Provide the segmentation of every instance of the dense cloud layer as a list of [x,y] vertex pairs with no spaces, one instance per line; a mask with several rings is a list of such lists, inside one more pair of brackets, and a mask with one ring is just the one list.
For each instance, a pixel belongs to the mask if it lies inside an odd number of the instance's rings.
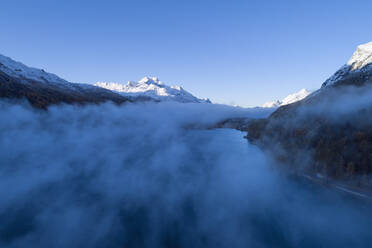
[[324,245],[340,247],[366,247],[371,240],[371,216],[367,209],[324,189],[308,185],[296,179],[284,178],[276,173],[272,164],[259,149],[249,144],[242,138],[243,134],[232,130],[199,130],[193,128],[207,126],[228,117],[262,117],[268,114],[259,110],[250,110],[207,104],[154,104],[115,106],[108,104],[97,106],[75,107],[71,106],[53,107],[47,112],[33,110],[26,106],[9,104],[4,102],[0,106],[0,218],[0,246],[5,247],[319,247]]
[[[372,105],[372,86],[368,85],[362,87],[348,86],[321,89],[320,92],[314,92],[315,97],[308,99],[312,104],[305,104],[300,108],[297,109],[296,115],[300,118],[306,118],[310,115],[325,117],[333,122],[333,123],[338,124],[351,121],[355,118],[363,117],[365,121],[371,123],[372,119],[360,112],[366,109],[370,109]],[[319,93],[322,97],[317,97]]]

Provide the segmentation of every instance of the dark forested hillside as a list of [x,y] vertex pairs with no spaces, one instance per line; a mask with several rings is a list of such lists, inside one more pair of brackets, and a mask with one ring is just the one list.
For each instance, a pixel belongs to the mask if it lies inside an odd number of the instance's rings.
[[325,178],[347,181],[359,187],[371,188],[372,162],[372,71],[371,64],[368,63],[354,70],[355,64],[343,67],[322,85],[322,88],[303,100],[292,104],[280,107],[266,119],[254,120],[243,130],[248,131],[247,138],[252,142],[262,147],[271,153],[277,159],[284,162],[294,170],[313,174]]
[[98,87],[75,84],[61,85],[50,83],[41,82],[29,79],[21,79],[7,75],[0,70],[0,98],[15,99],[27,99],[32,106],[39,108],[45,108],[50,105],[61,103],[73,103],[77,104],[92,103],[99,103],[109,101],[116,103],[122,103],[128,101],[128,99],[120,95],[105,89],[102,89]]

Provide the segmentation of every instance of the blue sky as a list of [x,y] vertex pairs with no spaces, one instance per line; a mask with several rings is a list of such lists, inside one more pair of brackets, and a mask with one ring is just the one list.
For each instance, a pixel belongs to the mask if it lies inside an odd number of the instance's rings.
[[53,0],[12,0],[2,1],[0,12],[0,53],[29,65],[45,69],[73,82],[92,83],[99,81],[124,82],[131,80],[138,80],[144,76],[157,76],[164,82],[171,84],[178,84],[199,97],[209,97],[213,102],[251,106],[259,105],[270,100],[280,99],[303,88],[318,89],[322,82],[348,60],[358,44],[372,41],[371,31],[372,21],[371,15],[372,1],[329,1],[325,0],[303,1],[298,0],[278,1],[235,1],[231,0],[145,1],[139,0],[127,1],[103,0],[99,1]]

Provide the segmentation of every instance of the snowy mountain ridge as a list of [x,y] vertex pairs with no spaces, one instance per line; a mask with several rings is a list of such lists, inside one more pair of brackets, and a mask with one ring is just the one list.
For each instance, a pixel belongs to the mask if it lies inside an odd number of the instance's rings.
[[53,85],[62,88],[68,89],[74,91],[78,91],[82,89],[95,90],[99,88],[89,84],[79,83],[73,83],[61,78],[55,74],[47,72],[43,69],[41,69],[30,67],[20,62],[14,60],[9,57],[0,54],[0,71],[4,73],[13,78],[17,78],[25,84],[29,84],[30,80],[35,81],[49,85]]
[[350,65],[352,70],[358,70],[372,63],[372,42],[368,42],[370,43],[363,44],[357,47],[357,49],[354,53],[351,58],[348,62],[347,65]]
[[95,103],[96,104],[110,101],[119,104],[132,101],[132,100],[114,92],[88,84],[81,84],[69,82],[61,78],[56,75],[37,68],[29,67],[6,56],[0,55],[0,98],[27,100],[31,105],[37,108],[47,109],[49,105],[62,104],[75,104],[79,105]]
[[305,98],[313,92],[310,91],[305,89],[301,89],[300,91],[289,95],[282,100],[278,100],[269,102],[267,102],[261,106],[267,108],[274,108],[290,104],[301,100]]
[[61,78],[54,74],[50,73],[47,72],[42,69],[40,69],[29,67],[20,62],[15,61],[12,59],[8,57],[4,56],[0,54],[0,67],[1,71],[2,71],[8,75],[14,77],[21,79],[30,79],[41,82],[45,82],[63,84],[68,84],[69,82]]
[[179,86],[169,86],[160,81],[157,77],[143,77],[139,82],[130,81],[126,84],[110,82],[98,82],[93,85],[117,92],[123,96],[132,97],[148,97],[156,101],[174,101],[188,103],[186,102],[205,103],[210,103],[210,99],[201,99],[194,96]]
[[371,69],[372,67],[372,42],[370,42],[358,46],[356,50],[353,54],[349,61],[344,65],[334,74],[322,84],[322,87],[330,86],[339,81],[352,74],[359,72],[365,72]]
[[[210,99],[199,99],[179,86],[170,86],[163,84],[157,77],[146,77],[137,82],[129,82],[126,84],[97,82],[95,85],[87,84],[82,84],[72,83],[44,70],[27,66],[10,58],[0,54],[0,72],[14,80],[9,80],[1,86],[8,97],[16,95],[19,97],[25,95],[31,94],[32,91],[35,96],[44,94],[46,87],[50,93],[41,97],[49,100],[43,101],[46,103],[52,102],[57,99],[74,99],[70,101],[85,101],[89,98],[90,100],[94,99],[98,102],[104,99],[110,100],[114,99],[119,102],[128,100],[133,101],[175,101],[185,103],[191,102],[198,103],[210,103]],[[28,89],[25,91],[12,91],[16,86],[19,89]],[[29,96],[30,99],[37,101],[36,98]],[[11,83],[11,81],[16,81],[17,83]]]

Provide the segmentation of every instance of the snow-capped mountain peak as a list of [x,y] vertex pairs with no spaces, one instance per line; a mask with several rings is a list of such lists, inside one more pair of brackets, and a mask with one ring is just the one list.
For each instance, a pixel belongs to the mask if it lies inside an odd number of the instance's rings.
[[273,108],[282,106],[290,104],[301,100],[305,98],[312,93],[311,92],[311,91],[305,89],[301,89],[300,91],[289,95],[282,100],[278,100],[270,102],[266,102],[266,103],[262,105],[262,107],[269,108]]
[[169,86],[160,81],[157,77],[145,77],[138,81],[139,82],[130,81],[126,84],[116,83],[112,82],[108,83],[104,82],[98,82],[93,85],[115,91],[125,96],[134,98],[139,97],[147,97],[152,99],[156,101],[166,101],[189,102],[196,102],[200,103],[211,102],[207,99],[200,99],[194,96],[179,86]]
[[301,89],[299,92],[291,94],[286,97],[282,100],[282,105],[287,105],[301,100],[308,96],[308,95],[312,92],[305,89]]
[[155,84],[160,85],[164,84],[157,78],[159,77],[147,77],[149,76],[145,77],[138,81],[138,83],[143,84]]
[[359,45],[348,62],[344,65],[334,74],[323,83],[322,86],[323,87],[329,86],[340,81],[346,77],[358,72],[365,72],[371,69],[372,67],[372,42],[370,42],[365,44]]
[[351,70],[357,70],[362,68],[372,63],[372,42],[368,42],[370,43],[363,44],[357,47],[357,49],[354,53],[351,58],[348,62],[347,65],[351,66]]

